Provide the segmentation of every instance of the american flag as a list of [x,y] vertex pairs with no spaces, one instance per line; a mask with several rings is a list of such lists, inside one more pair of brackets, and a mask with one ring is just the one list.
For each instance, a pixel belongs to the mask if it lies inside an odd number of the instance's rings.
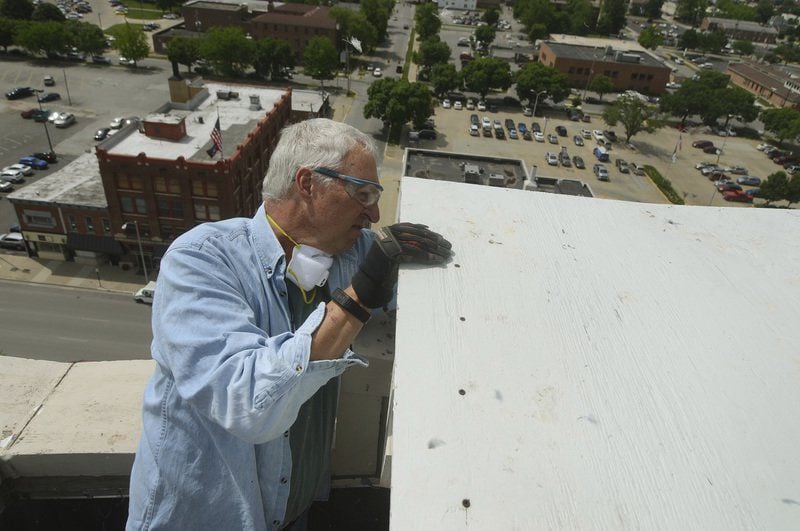
[[216,154],[218,152],[222,153],[222,142],[220,122],[218,117],[211,132],[210,137],[212,142],[212,146],[208,151],[207,149],[207,153],[212,159]]
[[679,133],[679,137],[678,141],[675,146],[672,156],[672,163],[675,163],[677,159],[677,153],[681,151],[682,147],[682,133]]

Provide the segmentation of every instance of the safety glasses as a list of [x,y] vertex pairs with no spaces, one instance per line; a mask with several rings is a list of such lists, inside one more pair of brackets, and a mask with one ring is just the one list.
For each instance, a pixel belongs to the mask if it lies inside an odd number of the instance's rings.
[[315,167],[312,171],[328,177],[338,179],[344,181],[345,190],[348,195],[364,207],[369,207],[377,203],[380,198],[383,188],[381,185],[375,182],[343,174],[331,169],[324,167]]

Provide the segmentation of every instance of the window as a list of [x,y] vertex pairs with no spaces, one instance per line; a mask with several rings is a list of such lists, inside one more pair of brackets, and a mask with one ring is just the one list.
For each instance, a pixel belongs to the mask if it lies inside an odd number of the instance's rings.
[[575,67],[569,67],[568,72],[570,74],[574,74],[575,72]]
[[158,197],[157,200],[158,215],[164,217],[183,219],[182,201],[177,199]]
[[154,179],[155,191],[157,192],[164,193],[179,194],[181,191],[180,183],[177,179],[164,176],[159,176]]
[[127,213],[131,213],[134,212],[133,207],[133,203],[131,198],[123,196],[124,197],[120,197],[121,207],[123,212]]
[[209,220],[213,221],[220,220],[220,214],[219,207],[216,205],[203,203],[199,202],[194,203],[195,218],[198,220]]
[[85,217],[85,223],[87,232],[91,232],[94,231],[93,219],[90,217]]
[[217,184],[214,182],[198,179],[193,179],[192,182],[192,193],[194,196],[205,197],[218,197],[218,193]]
[[103,228],[104,233],[110,233],[111,231],[110,221],[106,218],[102,218],[101,221]]
[[126,196],[120,196],[121,207],[123,212],[128,213],[148,214],[147,204],[145,199],[140,197],[133,198]]
[[164,240],[169,240],[175,237],[175,227],[169,225],[165,225],[161,224],[160,227],[160,237]]
[[147,214],[148,212],[146,200],[143,198],[137,197],[135,200],[136,208],[137,212],[143,214]]
[[76,220],[74,216],[69,215],[68,217],[68,221],[69,231],[74,232],[78,231],[77,230],[77,224]]
[[130,176],[125,174],[118,175],[116,180],[118,189],[133,190],[142,190],[143,188],[142,182],[141,178],[137,177]]
[[55,220],[50,212],[42,211],[24,210],[23,213],[25,224],[33,227],[50,228],[54,228],[56,224]]

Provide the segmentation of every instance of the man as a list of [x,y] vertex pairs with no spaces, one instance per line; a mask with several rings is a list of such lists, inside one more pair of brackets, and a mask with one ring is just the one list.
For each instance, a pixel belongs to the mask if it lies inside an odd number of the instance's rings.
[[283,130],[263,183],[264,203],[252,219],[233,219],[201,225],[179,237],[163,257],[154,304],[152,354],[158,365],[144,395],[143,432],[131,476],[128,529],[300,529],[310,502],[327,493],[339,375],[350,366],[367,365],[348,348],[369,316],[392,301],[398,262],[441,263],[450,256],[450,243],[423,226],[406,223],[390,226],[381,240],[365,228],[379,219],[377,202],[381,192],[371,139],[348,125],[318,118],[293,125]]

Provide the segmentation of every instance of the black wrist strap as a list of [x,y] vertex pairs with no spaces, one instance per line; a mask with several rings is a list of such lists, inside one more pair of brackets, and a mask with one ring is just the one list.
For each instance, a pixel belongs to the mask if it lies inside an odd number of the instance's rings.
[[362,323],[366,323],[372,315],[343,291],[338,287],[332,294],[332,300],[349,313],[359,319]]

